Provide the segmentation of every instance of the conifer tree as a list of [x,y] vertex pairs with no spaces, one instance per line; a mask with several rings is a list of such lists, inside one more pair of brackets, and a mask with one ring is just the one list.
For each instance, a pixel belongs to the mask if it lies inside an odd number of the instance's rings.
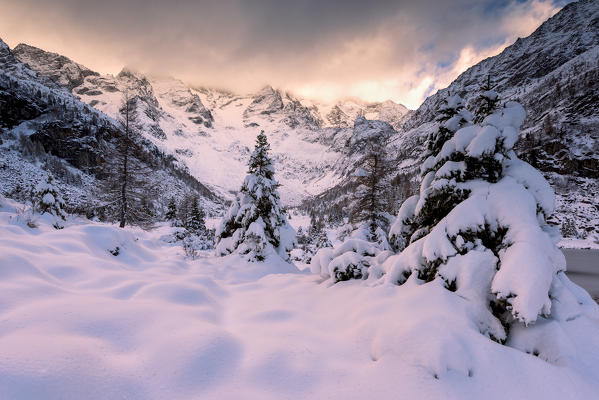
[[[548,318],[564,292],[563,273],[565,262],[563,255],[555,245],[554,230],[546,222],[554,207],[554,192],[539,171],[517,157],[513,149],[526,114],[523,107],[515,102],[507,102],[504,107],[497,109],[477,124],[464,126],[451,137],[435,157],[427,159],[423,168],[426,172],[418,195],[404,202],[398,220],[411,218],[417,230],[411,237],[409,245],[399,254],[385,261],[385,278],[389,283],[402,284],[414,273],[420,282],[437,281],[472,304],[476,321],[482,333],[499,342],[504,343],[513,324],[532,325],[539,317]],[[437,190],[446,190],[445,199],[451,199],[452,207],[440,213],[438,208],[426,205]],[[423,217],[427,213],[433,214],[428,219]],[[452,198],[452,192],[462,194]]]
[[311,216],[310,225],[308,231],[308,237],[311,242],[315,241],[314,240],[324,228],[324,224],[321,218],[318,218],[315,213],[312,213]]
[[170,199],[167,207],[167,211],[165,215],[166,220],[174,222],[177,218],[177,209],[175,201],[175,199],[171,197]]
[[255,149],[249,160],[249,168],[248,173],[239,192],[217,230],[216,254],[221,256],[233,253],[244,255],[249,261],[263,261],[270,253],[275,253],[285,260],[289,259],[289,252],[295,244],[295,232],[286,219],[286,214],[281,204],[277,189],[279,185],[274,178],[274,168],[268,154],[270,147],[263,130],[257,137]]
[[[401,251],[411,242],[427,234],[432,227],[449,213],[453,207],[468,196],[468,190],[458,187],[457,183],[465,179],[464,157],[450,152],[446,154],[442,153],[445,143],[452,138],[455,132],[471,123],[472,115],[464,108],[461,96],[448,94],[439,111],[438,121],[439,125],[438,129],[429,135],[425,159],[421,167],[421,182],[420,194],[406,199],[400,208],[397,219],[389,233],[391,245],[396,251]],[[445,166],[446,161],[452,162]]]
[[315,251],[317,251],[322,248],[328,248],[333,247],[331,242],[328,237],[326,230],[322,229],[319,233],[316,239],[315,247]]
[[206,231],[205,220],[205,214],[203,210],[199,207],[198,198],[197,196],[194,196],[190,208],[189,213],[185,222],[185,228],[191,232],[195,234],[199,234]]
[[134,127],[136,112],[136,98],[130,96],[128,92],[125,92],[120,110],[121,117],[120,122],[121,128],[117,133],[113,149],[109,149],[107,158],[103,168],[104,180],[98,196],[101,200],[100,207],[107,210],[109,218],[118,220],[121,229],[128,224],[147,226],[151,225],[152,212],[150,206],[151,202],[157,195],[157,189],[150,184],[147,178],[152,172],[150,168],[134,156],[139,149],[136,141],[140,136]]
[[475,115],[474,121],[477,123],[481,123],[486,117],[494,112],[497,108],[499,101],[499,95],[494,89],[495,86],[492,83],[490,74],[488,75],[486,81],[480,85],[480,90],[479,97],[477,101],[478,106]]
[[387,163],[385,157],[384,144],[375,141],[368,144],[368,149],[362,163],[362,167],[354,175],[357,186],[355,191],[354,200],[350,205],[350,223],[360,226],[365,229],[367,241],[376,242],[383,240],[386,244],[386,232],[389,226],[389,216],[386,211],[387,205],[384,194],[389,186],[385,176]]
[[48,213],[63,220],[66,218],[65,207],[64,201],[56,186],[55,185],[53,175],[48,175],[46,182],[40,182],[35,188],[33,197],[40,214]]
[[450,139],[457,130],[468,122],[471,118],[470,114],[463,112],[464,104],[462,98],[456,94],[452,95],[449,91],[447,95],[443,100],[443,102],[439,109],[439,115],[436,121],[440,123],[437,131],[433,131],[429,136],[427,142],[427,153],[425,159],[429,156],[436,156],[441,150],[445,142]]

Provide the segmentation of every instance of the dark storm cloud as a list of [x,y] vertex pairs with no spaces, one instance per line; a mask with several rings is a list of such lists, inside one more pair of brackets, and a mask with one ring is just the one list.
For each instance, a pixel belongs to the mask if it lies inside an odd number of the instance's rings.
[[389,97],[415,107],[429,91],[445,84],[468,65],[497,51],[516,37],[528,34],[561,5],[548,0],[512,1],[507,0],[401,1],[331,1],[301,0],[291,1],[271,0],[175,1],[139,0],[135,1],[33,0],[1,0],[0,36],[12,45],[23,42],[61,53],[102,72],[117,72],[122,65],[133,66],[147,72],[173,75],[195,84],[207,84],[249,91],[267,82],[305,94],[320,98],[353,95],[382,100]]

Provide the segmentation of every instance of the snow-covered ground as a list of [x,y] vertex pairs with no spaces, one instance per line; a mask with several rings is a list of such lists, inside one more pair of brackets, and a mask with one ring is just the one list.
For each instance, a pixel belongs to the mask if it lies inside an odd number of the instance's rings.
[[[368,286],[361,280],[333,285],[287,264],[245,263],[235,256],[214,258],[208,254],[194,261],[184,259],[182,249],[160,239],[171,229],[165,226],[149,232],[74,219],[69,219],[62,230],[53,229],[49,218],[37,216],[37,228],[29,228],[16,203],[0,197],[0,399],[187,399],[292,398],[525,399],[591,399],[599,393],[599,312],[593,304],[585,314],[560,325],[535,356],[487,339],[472,325],[466,302],[436,283]],[[550,346],[559,339],[560,346]]]

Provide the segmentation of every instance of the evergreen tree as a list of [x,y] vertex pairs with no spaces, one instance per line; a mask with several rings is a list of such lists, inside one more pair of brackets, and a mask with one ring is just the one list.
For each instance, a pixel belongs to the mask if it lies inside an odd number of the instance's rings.
[[166,220],[174,222],[177,218],[177,209],[175,201],[175,199],[171,197],[168,204],[167,211],[165,215]]
[[464,104],[462,98],[456,94],[452,95],[449,91],[447,95],[443,100],[443,102],[439,109],[439,115],[436,121],[440,123],[437,131],[433,131],[429,136],[427,142],[427,148],[428,152],[424,158],[431,156],[436,156],[441,150],[445,142],[451,138],[458,129],[466,124],[471,118],[470,114],[464,111]]
[[[369,269],[379,253],[390,249],[386,233],[389,224],[390,216],[386,211],[387,205],[385,193],[388,186],[386,175],[385,140],[374,132],[365,143],[365,155],[358,170],[354,174],[356,186],[354,201],[349,205],[349,236],[343,233],[343,243],[333,249],[324,229],[320,230],[314,247],[318,250],[311,261],[311,270],[318,273],[324,277],[330,277],[337,282],[352,279],[366,279],[369,275]],[[354,229],[357,224],[358,229]]]
[[249,160],[249,168],[248,173],[239,192],[217,230],[216,254],[221,256],[232,253],[238,253],[243,255],[250,261],[262,261],[271,253],[275,252],[286,261],[289,257],[289,252],[295,244],[295,231],[287,222],[285,212],[281,204],[277,189],[279,185],[274,178],[274,168],[268,154],[270,146],[263,131],[257,137],[255,149]]
[[491,76],[488,74],[486,82],[480,85],[480,92],[479,97],[477,101],[478,106],[475,115],[474,121],[477,123],[481,123],[485,118],[493,113],[497,108],[499,102],[499,98],[498,93],[494,90],[494,86],[491,81]]
[[322,248],[328,248],[333,247],[331,242],[328,237],[326,230],[322,229],[319,233],[316,239],[315,245],[314,248],[315,252]]
[[387,163],[385,157],[384,144],[376,141],[369,143],[369,144],[360,169],[353,175],[357,186],[354,196],[354,200],[350,205],[350,223],[366,228],[366,237],[368,241],[376,242],[381,240],[381,230],[384,237],[389,225],[389,216],[386,211],[387,205],[386,199],[384,194],[387,190],[389,185],[386,179],[386,169]]
[[[532,324],[540,317],[549,318],[553,300],[560,304],[564,285],[560,272],[565,266],[565,260],[552,239],[554,230],[546,222],[554,207],[554,192],[541,174],[528,164],[518,159],[513,149],[526,114],[522,106],[515,102],[508,102],[505,106],[490,114],[479,124],[466,126],[457,131],[436,156],[426,160],[423,170],[428,171],[424,177],[419,194],[405,201],[397,221],[411,221],[417,231],[411,236],[409,245],[399,254],[386,260],[386,281],[402,285],[414,272],[420,281],[428,282],[436,280],[471,303],[481,333],[503,344],[513,323]],[[431,194],[444,192],[442,197],[451,207],[431,201]],[[401,225],[396,231],[401,234]]]
[[297,243],[300,244],[304,244],[303,241],[305,240],[305,236],[303,232],[303,228],[300,226],[297,231],[296,233]]
[[66,219],[65,206],[63,199],[54,183],[54,179],[52,175],[48,175],[47,181],[41,182],[35,187],[32,201],[40,213],[41,214],[47,213],[64,220]]
[[185,228],[194,234],[198,234],[202,232],[206,231],[205,220],[205,214],[203,210],[199,206],[198,197],[194,195],[191,205],[187,218],[185,221]]
[[456,131],[470,124],[472,116],[464,107],[460,96],[448,94],[441,106],[437,120],[440,124],[437,130],[429,135],[425,159],[421,167],[421,177],[422,181],[419,195],[406,199],[400,208],[397,220],[391,228],[389,234],[391,246],[397,251],[401,251],[411,242],[427,234],[434,225],[443,218],[458,204],[467,197],[469,193],[467,189],[459,187],[458,183],[466,179],[464,157],[461,153],[453,152],[449,149],[443,151],[445,143],[453,137]]
[[313,242],[316,237],[324,230],[324,224],[321,218],[318,218],[315,213],[312,213],[311,216],[310,225],[308,231],[308,238],[310,242]]
[[142,163],[135,155],[139,148],[137,141],[141,135],[134,129],[136,110],[136,97],[131,97],[128,92],[125,92],[120,111],[121,117],[120,121],[121,129],[117,134],[113,150],[109,149],[103,172],[105,178],[100,190],[99,196],[101,200],[100,207],[107,210],[109,218],[118,220],[121,228],[129,224],[144,226],[150,226],[152,217],[151,202],[158,195],[155,187],[151,185],[148,179],[152,172],[148,165]]

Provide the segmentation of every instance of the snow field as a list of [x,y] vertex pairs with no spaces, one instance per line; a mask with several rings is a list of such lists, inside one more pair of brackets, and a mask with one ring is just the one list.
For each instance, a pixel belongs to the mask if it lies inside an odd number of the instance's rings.
[[[539,357],[493,342],[479,333],[468,302],[443,288],[438,281],[420,285],[413,277],[400,287],[361,280],[333,284],[281,262],[247,263],[236,256],[213,258],[208,254],[196,261],[185,260],[182,249],[160,240],[171,228],[161,227],[153,232],[70,219],[63,230],[52,229],[50,216],[36,216],[39,227],[31,230],[17,214],[14,202],[1,199],[0,214],[0,398],[14,399],[115,398],[144,399],[335,398],[503,399],[508,398],[578,399],[593,398],[599,387],[599,316],[590,312],[554,328],[546,349],[529,349],[543,354]],[[542,359],[552,351],[551,341],[560,340],[559,349],[568,348],[567,354],[551,354],[550,363]],[[518,348],[536,340],[520,335]],[[109,253],[119,247],[118,256]],[[530,331],[532,335],[550,331]]]

